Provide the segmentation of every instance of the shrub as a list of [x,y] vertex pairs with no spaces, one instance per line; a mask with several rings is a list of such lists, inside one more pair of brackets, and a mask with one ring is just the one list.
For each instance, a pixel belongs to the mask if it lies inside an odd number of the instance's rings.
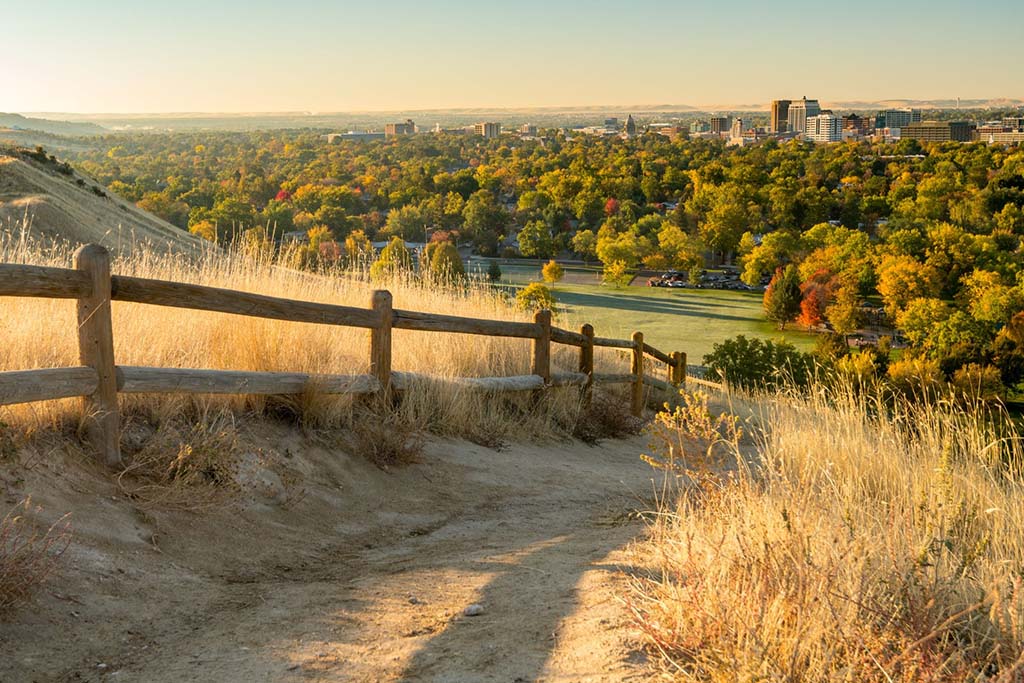
[[999,369],[993,366],[971,363],[955,371],[952,378],[951,384],[959,398],[972,402],[980,401],[987,403],[999,402],[1005,397],[1006,389],[1001,380]]
[[904,358],[889,364],[888,375],[891,387],[899,393],[921,399],[933,397],[945,386],[945,377],[942,372],[937,361],[921,358]]
[[711,372],[733,386],[746,390],[761,388],[775,389],[785,386],[806,386],[811,377],[814,366],[813,358],[808,354],[801,353],[788,343],[739,336],[714,345],[711,353],[704,356],[703,362]]
[[499,282],[502,276],[502,271],[499,264],[496,260],[491,260],[489,264],[487,272],[488,278],[491,282]]
[[372,279],[379,280],[394,276],[397,272],[410,270],[412,266],[412,259],[409,251],[400,237],[393,237],[389,243],[382,249],[378,258],[371,267],[370,274]]
[[573,429],[573,436],[586,444],[595,445],[604,439],[614,439],[641,433],[643,422],[640,418],[633,416],[629,410],[629,403],[626,397],[602,391],[594,391],[589,405],[580,412]]
[[547,309],[553,311],[557,303],[549,288],[539,283],[531,283],[517,292],[516,297],[517,306],[524,310],[535,310]]
[[355,453],[364,457],[383,470],[420,461],[425,443],[425,433],[420,426],[400,413],[393,410],[378,410],[358,412],[354,417],[350,447]]
[[41,534],[26,517],[31,510],[30,500],[26,499],[7,513],[0,522],[0,614],[10,611],[31,598],[57,567],[71,540],[70,522],[65,515]]
[[430,261],[430,269],[433,275],[444,280],[458,280],[465,276],[465,272],[462,260],[454,244],[450,242],[444,242],[434,248]]

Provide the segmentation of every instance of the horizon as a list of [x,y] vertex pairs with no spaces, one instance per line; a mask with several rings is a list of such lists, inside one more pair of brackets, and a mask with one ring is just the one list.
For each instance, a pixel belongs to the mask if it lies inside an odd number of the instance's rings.
[[1024,84],[1011,83],[995,65],[1020,63],[1024,51],[1016,29],[1024,18],[1024,4],[995,0],[983,12],[960,16],[952,0],[911,0],[898,7],[870,0],[855,8],[819,6],[803,0],[780,12],[743,0],[723,11],[701,4],[658,0],[637,11],[606,1],[524,0],[510,11],[459,0],[443,0],[426,9],[410,0],[396,0],[385,7],[337,5],[320,0],[296,0],[285,10],[266,0],[227,0],[213,7],[197,0],[183,0],[172,6],[140,6],[127,0],[111,0],[98,10],[65,0],[41,0],[28,9],[7,12],[8,37],[0,47],[0,60],[11,67],[4,109],[11,112],[144,115],[291,113],[370,113],[489,109],[628,108],[639,102],[695,102],[715,104],[650,105],[708,110],[764,106],[773,99],[808,97],[824,102],[908,100],[976,100],[1024,97]]

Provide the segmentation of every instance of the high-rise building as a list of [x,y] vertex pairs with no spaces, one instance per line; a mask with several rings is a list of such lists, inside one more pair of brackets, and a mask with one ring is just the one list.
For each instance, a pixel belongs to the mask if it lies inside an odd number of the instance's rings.
[[738,117],[733,121],[730,131],[730,138],[739,138],[743,137],[743,119]]
[[637,131],[636,123],[631,114],[627,118],[625,126],[625,132],[628,137],[632,137],[636,135]]
[[789,132],[798,133],[805,132],[807,119],[810,117],[819,115],[821,112],[820,106],[817,100],[808,100],[805,96],[800,100],[791,102],[788,109],[788,117],[787,122]]
[[415,134],[416,130],[415,124],[411,119],[407,119],[404,123],[392,123],[386,124],[385,131],[386,137],[390,137],[407,135],[411,135]]
[[717,134],[726,133],[730,131],[732,124],[732,116],[712,116],[710,120],[710,131]]
[[774,133],[782,133],[788,131],[788,116],[791,100],[773,100],[771,104],[771,112],[770,117],[769,132]]
[[490,139],[499,137],[501,133],[501,124],[496,122],[482,122],[475,124],[474,129],[475,134],[483,137],[486,139]]
[[842,117],[842,130],[851,131],[859,135],[866,135],[872,126],[871,118],[858,116],[855,112]]
[[838,142],[842,140],[842,119],[830,112],[806,117],[804,135],[806,139],[818,143],[825,143]]
[[532,124],[523,124],[520,128],[520,133],[525,136],[532,137],[537,136],[538,130],[537,126]]
[[952,141],[967,142],[972,141],[974,124],[966,121],[924,121],[926,122],[910,123],[900,129],[902,139],[912,139],[922,142],[939,142]]
[[894,109],[879,111],[876,117],[875,124],[875,128],[901,128],[912,123],[919,123],[922,119],[921,111],[918,109],[907,109]]
[[693,134],[706,133],[710,131],[710,124],[704,120],[698,119],[691,122],[690,127],[690,133]]

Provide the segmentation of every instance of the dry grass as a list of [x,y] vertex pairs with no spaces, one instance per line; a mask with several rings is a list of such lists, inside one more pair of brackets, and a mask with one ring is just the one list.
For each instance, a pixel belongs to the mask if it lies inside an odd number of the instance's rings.
[[690,400],[674,415],[659,419],[653,461],[680,471],[682,483],[655,518],[648,550],[652,575],[636,581],[629,602],[640,628],[674,679],[696,681],[887,681],[1019,681],[1024,674],[1024,454],[1020,434],[978,409],[970,413],[951,404],[920,406],[903,403],[889,409],[846,393],[826,395],[824,390],[805,398],[762,397],[740,430],[732,418],[719,419],[703,399]]
[[[365,373],[368,369],[368,331],[360,329],[297,323],[116,302],[113,304],[115,351],[118,364],[172,367],[332,373]],[[530,373],[530,341],[396,330],[394,334],[393,369],[429,375],[437,380],[418,383],[403,395],[402,419],[427,432],[494,441],[557,438],[571,432],[578,412],[577,390],[552,390],[545,410],[537,410],[527,397],[484,397],[443,380],[463,376],[500,376]],[[525,320],[529,317],[483,283],[462,288],[442,287],[406,276],[372,284],[363,272],[308,273],[286,267],[287,258],[256,254],[212,252],[197,260],[140,247],[133,255],[114,258],[114,273],[203,284],[303,300],[368,307],[373,289],[388,288],[398,308],[492,319]],[[123,412],[129,420],[137,414],[156,425],[180,415],[215,413],[219,410],[259,416],[284,415],[314,429],[349,428],[354,418],[351,398],[311,395],[291,398],[138,395],[121,397]],[[0,325],[5,343],[0,346],[0,371],[77,365],[73,301],[5,298],[0,306]],[[77,401],[61,401],[0,408],[0,417],[21,432],[69,428],[80,419]],[[72,249],[35,242],[18,230],[0,231],[0,261],[69,267]],[[575,349],[555,346],[554,365],[561,370],[575,368]]]
[[67,517],[62,518],[44,531],[40,531],[30,519],[32,511],[31,503],[27,498],[8,512],[0,521],[0,616],[11,611],[31,598],[57,567],[71,540],[71,528]]

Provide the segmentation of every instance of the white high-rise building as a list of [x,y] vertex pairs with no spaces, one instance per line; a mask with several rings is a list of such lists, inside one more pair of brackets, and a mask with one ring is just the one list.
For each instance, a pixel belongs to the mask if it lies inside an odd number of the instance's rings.
[[821,111],[818,100],[809,100],[804,96],[801,100],[797,100],[790,103],[788,111],[788,131],[798,133],[805,131],[807,120],[811,117],[819,115]]
[[842,140],[842,118],[829,112],[827,113],[807,117],[804,133],[805,139],[818,143],[823,143],[838,142]]

